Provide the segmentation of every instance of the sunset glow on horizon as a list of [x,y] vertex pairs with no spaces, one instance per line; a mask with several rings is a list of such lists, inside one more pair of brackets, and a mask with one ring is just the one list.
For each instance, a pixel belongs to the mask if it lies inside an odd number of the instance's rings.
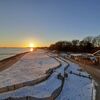
[[32,43],[29,44],[30,50],[32,52],[34,50],[32,49],[36,46]]
[[31,53],[33,50],[33,48],[30,48]]
[[3,47],[13,47],[11,48],[15,47],[22,48],[27,47],[32,48],[37,47],[41,47],[42,45],[38,43],[34,42],[31,42],[27,41],[27,38],[26,41],[21,41],[20,43],[16,41],[16,42],[11,41],[13,42],[8,42],[6,41],[2,43],[1,41],[0,45],[1,49]]
[[30,47],[32,48],[36,46],[32,43],[30,43],[29,46]]
[[44,47],[54,43],[57,41],[62,40],[66,40],[70,41],[74,39],[78,39],[81,40],[87,36],[95,36],[100,34],[100,1],[96,2],[93,0],[92,1],[90,0],[87,2],[87,0],[81,0],[83,1],[78,0],[74,1],[68,0],[43,0],[42,2],[38,0],[0,0],[0,47],[30,47],[30,43],[33,43],[33,47]]

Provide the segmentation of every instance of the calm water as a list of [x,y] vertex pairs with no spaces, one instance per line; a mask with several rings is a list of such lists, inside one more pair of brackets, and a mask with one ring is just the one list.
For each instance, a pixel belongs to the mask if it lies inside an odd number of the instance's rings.
[[0,48],[0,60],[13,56],[19,53],[21,53],[26,52],[30,50],[29,48]]

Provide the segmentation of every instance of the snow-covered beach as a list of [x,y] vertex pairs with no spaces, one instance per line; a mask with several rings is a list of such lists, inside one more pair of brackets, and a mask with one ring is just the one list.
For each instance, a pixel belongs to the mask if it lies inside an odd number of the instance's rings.
[[[62,73],[61,74],[63,77],[65,72],[69,75],[68,76],[67,78],[63,78],[65,79],[64,84],[62,88],[62,90],[59,95],[58,94],[56,100],[93,100],[94,96],[95,98],[95,92],[94,94],[92,93],[96,91],[95,90],[93,83],[94,84],[91,78],[89,78],[90,75],[79,67],[77,64],[71,62],[60,57],[56,57],[55,54],[47,53],[46,51],[42,50],[37,50],[37,51],[29,53],[25,55],[16,63],[9,68],[1,72],[0,73],[0,86],[7,86],[12,84],[19,83],[32,80],[37,79],[44,75],[45,75],[46,71],[51,68],[54,68],[59,65],[59,61],[61,64],[61,66],[53,71],[52,75],[46,80],[39,83],[35,85],[31,86],[25,86],[20,88],[13,91],[3,92],[5,93],[0,93],[0,100],[5,99],[11,97],[16,98],[17,96],[17,99],[21,97],[25,97],[29,96],[33,97],[40,98],[50,97],[54,91],[60,87],[62,83],[62,81],[57,78],[58,74]],[[69,64],[68,68],[67,68],[65,67]],[[85,76],[87,77],[82,77],[81,75]],[[80,75],[75,75],[75,74],[79,74]],[[54,59],[55,57],[57,59]],[[49,54],[50,56],[48,56]],[[52,57],[50,57],[51,55]],[[53,56],[54,58],[52,58]],[[66,70],[64,69],[66,68]]]
[[45,54],[45,52],[40,50],[39,52],[39,50],[35,52],[31,52],[25,55],[17,62],[10,67],[0,72],[0,88],[2,87],[9,86],[15,84],[22,83],[22,82],[34,80],[41,77],[41,76],[45,74],[46,70],[49,70],[47,69],[55,67],[59,65],[59,61],[58,63],[55,59],[51,58]]

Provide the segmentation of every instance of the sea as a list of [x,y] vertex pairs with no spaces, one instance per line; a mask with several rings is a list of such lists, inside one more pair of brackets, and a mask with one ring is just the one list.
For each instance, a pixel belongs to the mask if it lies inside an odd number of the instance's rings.
[[2,60],[6,58],[8,58],[17,54],[27,52],[31,49],[29,48],[0,48],[0,60]]

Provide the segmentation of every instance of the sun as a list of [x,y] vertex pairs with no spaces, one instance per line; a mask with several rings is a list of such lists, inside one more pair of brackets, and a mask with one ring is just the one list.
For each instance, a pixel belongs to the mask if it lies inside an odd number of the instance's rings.
[[29,45],[31,53],[32,52],[34,47],[35,47],[33,43],[30,43]]
[[33,48],[30,48],[31,53],[33,50]]
[[35,47],[36,46],[32,43],[30,43],[29,46],[31,48]]

